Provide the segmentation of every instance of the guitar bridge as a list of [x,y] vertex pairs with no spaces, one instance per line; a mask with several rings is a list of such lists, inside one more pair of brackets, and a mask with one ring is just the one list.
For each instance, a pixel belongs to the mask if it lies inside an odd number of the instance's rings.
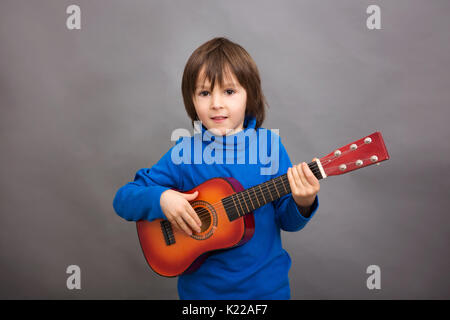
[[175,243],[175,240],[173,230],[171,225],[169,221],[168,220],[164,220],[160,222],[161,226],[161,230],[164,237],[165,241],[167,245],[171,245]]

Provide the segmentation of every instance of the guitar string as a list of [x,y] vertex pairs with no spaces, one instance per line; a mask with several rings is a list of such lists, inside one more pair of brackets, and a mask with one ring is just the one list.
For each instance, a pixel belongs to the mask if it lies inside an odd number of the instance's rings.
[[[349,148],[344,151],[341,151],[341,153],[337,158],[336,156],[332,159],[320,160],[322,165],[327,164],[333,161],[337,160],[345,155],[349,153],[354,152],[358,150],[363,147],[370,146],[370,144],[367,144],[363,142],[364,143],[359,144],[356,149],[351,149],[348,147]],[[362,160],[370,160],[370,158],[365,158]],[[344,147],[334,150],[336,151],[341,149]],[[346,165],[351,163],[345,163]],[[334,166],[333,168],[335,168]]]
[[[259,191],[257,195],[255,191],[254,193],[256,195],[255,199],[259,201],[261,197],[257,196],[262,194],[266,195],[275,194],[275,190],[278,194],[280,189],[282,193],[283,190],[288,185],[287,174],[282,175],[267,181],[259,185],[254,186],[245,190],[240,191],[233,194],[225,198],[220,201],[211,205],[214,207],[218,204],[223,203],[225,206],[233,203],[232,197],[236,195],[237,200],[241,203],[243,201],[247,203],[251,202],[254,196],[250,194],[249,190],[261,186],[261,189],[261,190],[265,189],[265,191]],[[271,202],[275,200],[271,195]],[[240,200],[238,193],[242,195]],[[252,210],[256,210],[254,205]],[[287,182],[282,181],[284,178]],[[264,188],[262,188],[263,184]],[[228,201],[227,203],[224,201]],[[204,211],[208,212],[207,210]],[[269,192],[266,191],[269,190]]]
[[[231,199],[224,199],[229,201],[226,205],[225,202],[223,206],[216,206],[222,202],[222,201],[217,202],[211,205],[215,210],[216,212],[221,213],[223,212],[226,213],[226,206],[232,203],[233,203]],[[199,217],[201,218],[205,218],[209,216],[210,216],[210,212],[203,208],[199,208],[203,210],[199,215],[200,210],[196,211]],[[246,202],[244,193],[242,193],[242,197],[241,201],[238,196],[237,200],[239,201],[240,205],[244,199]],[[182,232],[180,233],[185,234],[185,232],[180,230],[176,230],[172,233],[177,233]],[[274,192],[273,191],[275,187],[271,186],[270,187],[270,192]],[[283,175],[273,179],[276,179],[282,177],[287,177],[286,174]],[[227,198],[231,197],[242,191],[240,191],[234,194],[233,194],[228,197],[225,198]],[[240,216],[239,212],[242,210],[237,209],[238,207],[235,208],[239,211],[238,214]],[[263,191],[263,193],[266,192],[266,195],[268,195],[267,191]],[[252,209],[247,212],[247,213],[251,211],[257,209]],[[257,195],[256,199],[261,199]],[[282,183],[277,181],[279,185]],[[243,190],[242,192],[243,192],[247,190]],[[242,204],[241,207],[243,208]],[[252,188],[247,189],[248,190]],[[260,203],[259,200],[258,203]]]
[[[253,198],[258,201],[259,207],[257,208],[261,207],[260,202],[260,197],[261,193],[259,190],[257,195],[254,191],[256,196],[250,195],[250,191],[246,191],[258,187],[259,185],[250,188],[249,189],[237,192],[225,198],[218,202],[210,205],[216,209],[218,204],[222,203],[226,207],[228,204],[228,208],[224,208],[228,210],[230,205],[237,207],[237,211],[241,211],[237,205],[235,205],[232,197],[236,196],[235,200],[239,201],[240,206],[243,208],[242,202],[249,204],[252,202]],[[274,193],[274,191],[278,191],[278,188],[282,186],[284,190],[286,185],[290,185],[289,184],[286,173],[263,183],[265,191],[262,191],[263,198],[270,195]],[[207,215],[209,215],[209,211],[202,207],[196,210],[196,212],[200,218],[204,218]],[[311,171],[314,173],[320,172],[319,171],[318,167]],[[255,206],[252,204],[252,209],[248,211],[256,210]],[[338,168],[338,166],[331,166],[330,169]],[[274,201],[273,197],[270,196],[270,202]],[[269,183],[273,180],[278,180],[271,183]],[[239,194],[241,195],[241,199],[239,199]],[[280,180],[284,179],[288,181]],[[367,158],[363,160],[367,160]]]
[[[234,203],[232,197],[236,195],[236,199],[243,208],[242,201],[249,204],[252,202],[254,196],[250,194],[250,191],[246,191],[258,187],[259,185],[250,188],[233,194],[211,205],[215,208],[217,207],[217,204],[223,203],[224,206],[231,205],[238,207]],[[280,180],[288,178],[286,173],[263,183],[266,190],[268,189],[270,192],[262,191],[263,197],[267,195],[268,196],[274,193],[274,191],[280,192],[277,190],[281,185],[284,189],[286,184],[289,185],[288,179],[287,181]],[[202,207],[196,211],[196,212],[201,218],[205,216],[203,214],[209,215],[209,211]],[[261,199],[258,194],[262,195],[259,190],[257,195],[254,191],[255,196],[255,200],[258,200],[258,204],[260,204],[259,200]],[[319,172],[319,168],[315,168],[317,169],[311,170],[315,173]],[[252,204],[252,210],[256,210],[255,206]],[[338,166],[332,166],[331,169],[338,168]],[[274,201],[272,195],[270,202]],[[240,200],[238,193],[242,195]],[[273,180],[278,180],[271,183],[269,183]]]
[[[225,198],[220,201],[213,204],[211,205],[214,206],[222,202],[222,200],[228,200],[231,204],[232,200],[233,199],[226,199],[228,198],[241,192],[242,192],[242,194],[248,190],[251,189],[261,186],[266,185],[264,184],[270,185],[270,192],[272,192],[276,189],[275,188],[273,185],[275,182],[277,185],[277,187],[282,186],[282,184],[283,182],[279,180],[284,176],[288,177],[287,176],[287,174],[284,174],[272,179],[255,186],[248,188],[248,189],[237,192]],[[318,169],[317,170],[313,170],[314,173],[318,173],[319,172]],[[273,179],[274,182],[270,183]],[[267,187],[264,188],[267,190]],[[260,191],[257,192],[260,193]],[[276,182],[274,181],[277,180]],[[262,191],[265,192],[267,191]]]
[[[276,186],[274,186],[274,183],[270,183],[270,181],[277,179],[279,179],[284,176],[287,177],[287,172],[286,174],[278,176],[279,177],[274,178],[263,183],[261,185],[265,184],[269,184],[270,192],[271,193],[264,193],[265,191],[262,192],[266,195],[272,193],[278,187],[282,185],[283,181],[279,180],[275,182]],[[315,174],[315,175],[320,172],[319,167],[315,167],[310,170]],[[233,199],[226,199],[231,197],[232,196],[236,195],[241,192],[238,192],[225,198],[224,200],[228,200],[229,203],[231,203]],[[245,192],[250,189],[258,187],[260,185],[256,185],[246,190],[241,191],[243,196],[244,197],[245,197]],[[341,164],[338,166],[333,166],[327,168],[333,169],[338,168]],[[214,207],[218,204],[222,202],[222,200],[218,202],[211,205]],[[252,196],[248,195],[248,199],[250,200]],[[241,200],[239,200],[239,196],[236,196],[238,201],[243,201]],[[316,165],[313,163],[311,163],[311,167],[312,166]],[[371,158],[366,158],[362,160],[367,160]],[[243,200],[247,201],[245,198]],[[351,163],[347,163],[345,164],[349,164]],[[260,193],[259,190],[258,193]],[[308,166],[310,165],[309,163]]]
[[[272,202],[291,192],[286,193],[282,190],[283,195],[275,199],[271,196],[275,191],[279,192],[277,187],[283,186],[284,190],[286,181],[289,187],[289,191],[291,191],[289,183],[287,177],[287,173],[267,181],[259,185],[254,186],[245,190],[240,191],[233,194],[211,205],[217,212],[222,213],[224,210],[225,214],[230,207],[231,204],[236,210],[239,216],[241,217],[239,207],[245,211],[242,202],[243,200],[245,206],[248,210],[241,215],[243,216],[249,212],[258,209],[254,206],[252,201],[253,197],[248,190],[255,188],[262,185],[265,185],[265,189],[269,190],[269,192],[265,191],[259,192],[258,190],[258,194],[254,193],[256,195],[255,200],[257,200],[259,207],[261,207],[260,202],[260,194],[266,200],[265,196],[270,195],[270,201],[265,201],[266,203],[264,205],[270,202]],[[196,210],[198,216],[201,220],[206,218],[210,216],[210,212],[203,207]],[[312,169],[310,168],[313,173],[317,173],[321,171],[316,167]],[[239,203],[239,206],[235,205],[235,201],[232,200],[235,195],[236,199]],[[345,154],[354,150],[343,151],[340,156]],[[338,166],[332,166],[327,168],[333,169],[338,168],[341,164]],[[368,160],[371,158],[364,158],[361,160]],[[251,201],[253,207],[249,207]],[[174,233],[179,233],[179,231],[175,230]],[[241,194],[241,199],[239,199],[239,194]],[[181,231],[184,235],[186,232]],[[313,161],[310,165],[314,165]],[[345,164],[350,164],[354,162],[352,162]],[[217,204],[224,204],[220,206]],[[330,162],[331,160],[327,160]],[[261,190],[264,188],[260,188]],[[247,195],[245,194],[247,191]],[[276,180],[278,181],[271,181]]]
[[[279,187],[282,183],[287,183],[288,185],[287,175],[285,174],[274,179],[280,178],[281,179],[269,185],[269,187],[264,189],[268,189],[270,193],[274,194],[274,191],[276,187],[274,185],[278,184]],[[220,201],[213,204],[212,205],[216,212],[220,213],[224,212],[225,214],[227,209],[226,206],[230,204],[231,204],[232,199],[225,199],[230,201],[228,202],[230,203],[225,204],[225,202],[223,206],[218,206],[216,205],[222,202]],[[209,211],[208,211],[202,207],[201,209],[205,210],[201,212],[200,213],[200,209],[197,213],[200,218],[205,218],[210,216],[210,215]],[[246,201],[249,204],[248,200],[245,199],[245,191],[246,191],[253,188],[254,187],[242,191],[242,199],[237,198],[237,199],[241,205],[241,207],[244,211],[244,206],[242,206],[242,201]],[[241,215],[243,216],[249,212],[258,209],[253,206],[253,208],[252,208],[243,214]],[[185,232],[181,230],[174,230],[173,233],[180,233],[185,234]],[[257,208],[261,207],[260,203],[260,196],[256,195],[256,199],[258,200],[258,203],[260,206]],[[264,195],[268,195],[270,194],[266,191],[262,191]],[[275,200],[271,195],[269,203]],[[241,216],[240,211],[236,205],[237,212],[238,210],[238,215]],[[289,194],[291,192],[285,193],[282,191],[284,197],[285,194]],[[235,195],[238,193],[234,193],[230,197]],[[248,199],[250,199],[250,194],[248,194]],[[282,180],[282,179],[287,180],[284,182]],[[264,205],[268,203],[269,202],[263,201],[266,202]],[[290,192],[290,188],[289,186],[289,190]],[[248,206],[246,206],[247,208],[248,210]],[[284,186],[283,189],[285,188]]]
[[[312,161],[312,162],[308,164],[308,166],[315,175],[320,172],[320,169],[316,165],[315,161]],[[349,148],[350,149],[348,149],[341,153],[339,157],[356,150],[353,150]],[[283,175],[280,176],[275,178],[274,178],[263,183],[262,184],[268,183],[272,180],[282,177]],[[327,168],[333,169],[338,168],[341,164],[338,166],[333,166]],[[213,207],[218,204],[222,202],[223,201],[220,201],[212,205]],[[368,144],[363,143],[356,147],[360,147]],[[334,161],[329,159],[327,161],[328,163],[332,161]],[[362,160],[367,160],[371,158],[365,158]],[[227,199],[231,202],[233,200]],[[346,163],[346,165],[350,164],[351,163]],[[311,166],[315,166],[312,169]],[[269,191],[273,193],[273,190]],[[243,190],[242,192],[246,191],[247,190]],[[272,185],[269,187],[272,188]],[[255,187],[259,186],[257,185],[258,186],[253,186]],[[237,199],[240,201],[242,200]],[[249,188],[250,189],[254,187]],[[236,194],[240,192],[235,193]],[[231,195],[232,196],[235,194]]]

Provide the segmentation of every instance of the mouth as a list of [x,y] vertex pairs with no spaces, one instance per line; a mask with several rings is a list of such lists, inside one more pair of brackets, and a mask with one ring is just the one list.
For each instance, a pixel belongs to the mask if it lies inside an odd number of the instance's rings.
[[211,118],[214,122],[219,123],[224,121],[228,118],[225,116],[214,116],[216,117],[211,117]]

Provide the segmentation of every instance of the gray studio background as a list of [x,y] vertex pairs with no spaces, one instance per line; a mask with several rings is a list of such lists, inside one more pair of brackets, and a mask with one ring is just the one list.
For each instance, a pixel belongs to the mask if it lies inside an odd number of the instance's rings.
[[[180,86],[184,65],[195,48],[215,36],[225,36],[241,45],[252,55],[260,70],[264,91],[270,105],[264,128],[278,128],[293,163],[324,156],[336,148],[376,131],[382,132],[391,157],[390,161],[321,182],[320,209],[310,223],[300,232],[283,234],[284,245],[293,260],[290,274],[292,299],[450,299],[449,159],[450,47],[449,1],[324,1],[78,1],[3,1],[0,5],[0,140],[1,146],[0,179],[0,299],[177,299],[176,280],[159,277],[150,270],[141,252],[134,223],[123,220],[113,212],[112,202],[117,189],[133,179],[137,169],[152,166],[171,146],[170,135],[175,128],[192,128],[183,106]],[[367,30],[366,9],[371,3],[381,6],[381,30]],[[66,9],[71,3],[81,6],[81,30],[68,31]],[[77,264],[81,269],[81,290],[67,290],[66,267]],[[368,265],[378,265],[381,269],[381,290],[369,290],[366,285]]]

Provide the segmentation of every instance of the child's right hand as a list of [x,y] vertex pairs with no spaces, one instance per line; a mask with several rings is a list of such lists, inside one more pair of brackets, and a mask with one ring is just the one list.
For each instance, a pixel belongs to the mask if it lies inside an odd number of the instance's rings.
[[161,209],[169,221],[175,229],[184,231],[190,236],[193,230],[200,232],[201,221],[189,202],[195,199],[198,195],[198,190],[191,194],[181,193],[170,189],[163,192],[160,199]]

